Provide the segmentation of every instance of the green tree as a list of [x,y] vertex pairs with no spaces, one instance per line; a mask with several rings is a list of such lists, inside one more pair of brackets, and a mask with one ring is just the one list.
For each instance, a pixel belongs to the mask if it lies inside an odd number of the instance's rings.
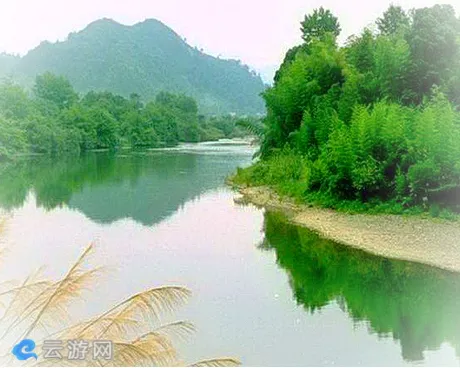
[[294,61],[297,54],[300,50],[304,48],[303,45],[297,45],[299,46],[295,46],[288,50],[284,58],[283,62],[279,68],[276,72],[274,78],[275,83],[279,81],[282,75],[283,71],[284,70]]
[[338,18],[333,15],[330,10],[326,10],[322,7],[318,8],[320,9],[315,9],[312,14],[306,15],[304,19],[301,23],[301,27],[302,37],[306,44],[309,45],[314,41],[323,40],[327,33],[331,33],[335,38],[338,37],[341,31],[340,25],[338,21]]
[[346,50],[347,57],[350,62],[359,72],[364,74],[373,70],[375,62],[375,37],[370,29],[366,28],[362,33],[360,37],[353,37],[349,38]]
[[17,126],[13,121],[0,117],[0,160],[3,160],[4,158],[8,158],[12,155],[18,153],[26,153],[28,149],[28,144],[26,135],[24,131]]
[[78,136],[78,142],[81,151],[85,151],[97,148],[97,133],[96,126],[95,122],[91,120],[91,117],[87,108],[81,104],[77,104],[79,105],[74,105],[68,109],[65,110],[61,113],[60,118],[64,126],[68,129],[76,129]]
[[68,80],[62,76],[57,76],[50,73],[45,73],[45,74],[37,76],[35,82],[34,91],[35,95],[39,98],[53,103],[61,109],[70,106],[78,100],[78,96],[77,94]]
[[395,34],[399,32],[406,32],[410,25],[410,18],[406,13],[400,6],[396,6],[392,4],[384,13],[382,17],[377,19],[376,23],[379,30],[381,34],[386,35],[391,35]]
[[391,36],[381,36],[377,38],[375,48],[375,56],[374,71],[375,79],[380,91],[381,95],[394,101],[399,101],[403,95],[407,81],[407,74],[410,69],[411,56],[410,51],[410,47],[406,40],[398,34]]
[[24,119],[30,114],[32,107],[28,96],[24,89],[20,86],[9,82],[7,82],[0,87],[0,111],[5,117],[9,117],[15,119]]
[[445,85],[451,78],[454,71],[458,70],[459,66],[459,46],[460,21],[455,15],[455,11],[451,5],[436,5],[430,8],[415,9],[412,16],[412,27],[407,37],[411,50],[411,63],[410,78],[407,95],[410,101],[418,103],[422,102],[424,96],[430,95],[432,87]]
[[[344,54],[338,50],[333,38],[329,35],[324,41],[314,41],[310,46],[308,51],[299,52],[293,62],[289,65],[277,83],[264,94],[268,110],[267,118],[265,120],[267,127],[266,133],[267,145],[263,144],[262,153],[268,153],[265,147],[271,145],[277,148],[283,147],[289,140],[291,134],[300,128],[303,117],[306,112],[314,113],[320,96],[327,96],[328,102],[335,102],[333,95],[345,81],[343,70],[346,65]],[[316,129],[313,125],[310,129]]]
[[130,130],[129,133],[129,140],[132,146],[137,148],[142,147],[157,147],[159,144],[159,138],[153,126],[153,121],[145,119],[139,112],[135,111],[129,111],[124,117],[125,122],[128,124]]

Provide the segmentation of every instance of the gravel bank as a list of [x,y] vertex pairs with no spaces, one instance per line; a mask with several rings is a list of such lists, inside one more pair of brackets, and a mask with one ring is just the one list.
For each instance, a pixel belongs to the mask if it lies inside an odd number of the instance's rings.
[[454,222],[435,219],[426,219],[393,215],[376,215],[358,214],[354,215],[342,213],[331,210],[299,205],[280,197],[268,188],[264,187],[238,188],[243,197],[236,200],[249,202],[270,209],[281,210],[287,214],[292,222],[298,225],[307,227],[317,232],[324,237],[346,245],[361,249],[377,255],[422,263],[453,271],[460,272],[460,222]]

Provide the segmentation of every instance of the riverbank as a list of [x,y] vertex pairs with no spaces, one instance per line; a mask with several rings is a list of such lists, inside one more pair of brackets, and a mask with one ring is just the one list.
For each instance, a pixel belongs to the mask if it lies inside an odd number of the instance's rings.
[[272,210],[283,211],[294,224],[307,227],[328,239],[381,256],[422,263],[453,271],[460,272],[460,222],[437,219],[426,219],[413,216],[387,215],[351,214],[342,213],[332,210],[319,208],[298,204],[288,198],[281,197],[267,187],[237,187],[238,191],[243,195],[235,201],[242,203],[249,203]]

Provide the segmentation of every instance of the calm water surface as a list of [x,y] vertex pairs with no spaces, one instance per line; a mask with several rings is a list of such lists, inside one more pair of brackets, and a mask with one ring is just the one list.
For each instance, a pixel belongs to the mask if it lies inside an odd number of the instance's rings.
[[8,254],[0,272],[1,280],[24,277],[42,265],[46,266],[45,274],[55,277],[61,276],[89,243],[95,241],[97,248],[93,263],[109,267],[109,272],[93,288],[74,312],[79,317],[99,313],[135,293],[159,285],[185,285],[194,292],[190,303],[165,320],[186,319],[193,321],[198,330],[193,337],[179,345],[181,354],[188,362],[211,357],[236,356],[246,365],[458,365],[460,350],[460,275],[408,262],[390,260],[349,249],[319,238],[311,232],[288,224],[281,215],[234,203],[235,194],[225,187],[223,179],[237,168],[250,164],[253,150],[250,146],[220,144],[184,145],[178,149],[111,155],[106,153],[92,154],[79,159],[52,161],[43,158],[0,167],[0,207],[9,214],[5,238]]

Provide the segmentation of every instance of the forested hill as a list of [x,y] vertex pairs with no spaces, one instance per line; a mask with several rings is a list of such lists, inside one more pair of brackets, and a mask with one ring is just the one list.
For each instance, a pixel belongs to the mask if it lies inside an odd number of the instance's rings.
[[174,31],[159,21],[151,19],[131,26],[126,26],[109,19],[102,19],[92,23],[79,33],[71,33],[65,41],[56,43],[44,42],[17,61],[12,73],[21,78],[25,76],[32,78],[47,71],[67,77],[78,92],[99,91],[108,91],[128,97],[132,93],[138,93],[145,99],[150,99],[161,91],[179,92],[193,97],[198,101],[201,111],[205,113],[247,113],[252,114],[264,111],[264,103],[259,95],[264,89],[263,80],[246,66],[235,60],[224,60],[210,56],[190,46]]

